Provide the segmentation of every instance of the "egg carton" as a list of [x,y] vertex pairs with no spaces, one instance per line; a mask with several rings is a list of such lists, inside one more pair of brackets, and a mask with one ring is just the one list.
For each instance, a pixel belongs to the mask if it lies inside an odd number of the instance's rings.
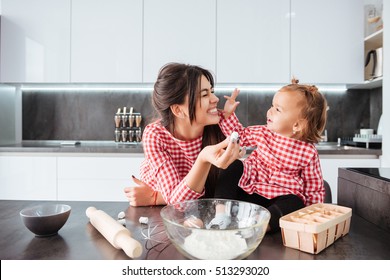
[[317,254],[335,242],[335,241],[349,232],[352,210],[351,208],[330,204],[321,203],[311,205],[291,213],[280,218],[279,222],[281,229],[282,237],[284,246],[296,249],[313,254]]

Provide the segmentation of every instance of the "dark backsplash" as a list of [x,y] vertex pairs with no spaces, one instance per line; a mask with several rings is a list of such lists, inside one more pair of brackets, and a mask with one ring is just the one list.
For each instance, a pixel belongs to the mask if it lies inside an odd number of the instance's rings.
[[[143,127],[158,117],[151,106],[151,91],[139,90],[123,90],[89,91],[84,89],[79,91],[58,91],[54,92],[35,90],[31,90],[22,92],[22,109],[23,125],[22,136],[23,140],[114,140],[114,116],[118,108],[133,107],[135,112],[141,113],[143,118],[141,126]],[[329,106],[327,126],[328,141],[337,141],[338,137],[351,137],[362,128],[377,128],[382,109],[382,87],[371,90],[351,90],[337,93],[323,91]],[[240,104],[236,112],[243,125],[265,124],[266,120],[266,113],[272,102],[274,91],[255,91],[242,89],[238,98]],[[223,95],[229,93],[216,91],[217,95],[220,99],[219,108],[223,108],[224,100]]]

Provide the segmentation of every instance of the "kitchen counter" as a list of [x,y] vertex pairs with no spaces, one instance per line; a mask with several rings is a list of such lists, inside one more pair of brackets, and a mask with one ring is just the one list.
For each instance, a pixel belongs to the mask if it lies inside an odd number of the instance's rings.
[[[116,219],[119,212],[124,211],[126,215],[126,226],[132,233],[134,238],[140,241],[143,246],[143,253],[139,259],[170,259],[185,259],[170,242],[165,234],[161,218],[159,214],[161,207],[130,207],[127,202],[63,202],[73,207],[67,222],[57,235],[49,237],[35,237],[23,224],[19,216],[19,211],[26,207],[53,202],[47,201],[26,201],[0,200],[0,259],[5,260],[23,259],[28,260],[36,259],[41,260],[51,259],[60,260],[126,260],[130,258],[121,250],[115,249],[90,223],[84,212],[90,206],[94,206]],[[294,249],[285,247],[282,242],[281,233],[267,234],[259,246],[247,259],[276,260],[310,260],[314,259],[329,260],[337,260],[341,259],[356,260],[360,259],[369,260],[390,260],[390,233],[380,228],[353,213],[349,234],[341,238],[317,255],[313,255]],[[151,235],[152,239],[147,240],[143,235],[148,236],[148,227],[140,224],[138,220],[140,216],[149,217],[150,230],[157,226]]]
[[0,153],[10,152],[11,153],[82,153],[139,153],[143,154],[143,150],[142,143],[123,143],[121,142],[117,143],[113,141],[23,141],[22,143],[6,145],[0,145]]
[[[0,153],[17,153],[21,152],[32,153],[143,153],[142,143],[117,143],[113,141],[82,141],[78,142],[74,141],[23,141],[22,143],[5,145],[0,145]],[[382,153],[381,149],[368,149],[359,147],[345,146],[337,146],[337,143],[333,142],[327,142],[316,145],[319,155],[348,155],[355,156],[353,155],[379,157]],[[250,154],[253,150],[253,148],[247,148],[247,154]]]

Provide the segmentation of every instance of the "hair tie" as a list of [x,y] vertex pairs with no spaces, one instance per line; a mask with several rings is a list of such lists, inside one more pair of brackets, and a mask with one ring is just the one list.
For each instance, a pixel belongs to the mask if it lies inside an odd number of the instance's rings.
[[291,81],[291,84],[298,84],[299,83],[299,79],[296,79],[294,76]]
[[157,205],[157,200],[158,192],[157,191],[153,191],[153,205]]

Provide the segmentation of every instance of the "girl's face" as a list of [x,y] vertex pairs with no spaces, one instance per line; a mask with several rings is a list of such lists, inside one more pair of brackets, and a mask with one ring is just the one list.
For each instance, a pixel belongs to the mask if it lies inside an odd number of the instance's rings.
[[212,88],[210,83],[205,76],[202,76],[201,79],[200,93],[199,94],[196,106],[196,118],[193,123],[194,124],[202,126],[210,125],[214,124],[218,124],[220,118],[218,114],[217,106],[219,99],[214,93],[214,89]]
[[299,92],[293,91],[278,91],[274,96],[271,108],[267,112],[267,127],[272,131],[286,137],[294,138],[298,139],[299,132],[302,130],[302,116],[301,112],[303,107],[304,96]]

